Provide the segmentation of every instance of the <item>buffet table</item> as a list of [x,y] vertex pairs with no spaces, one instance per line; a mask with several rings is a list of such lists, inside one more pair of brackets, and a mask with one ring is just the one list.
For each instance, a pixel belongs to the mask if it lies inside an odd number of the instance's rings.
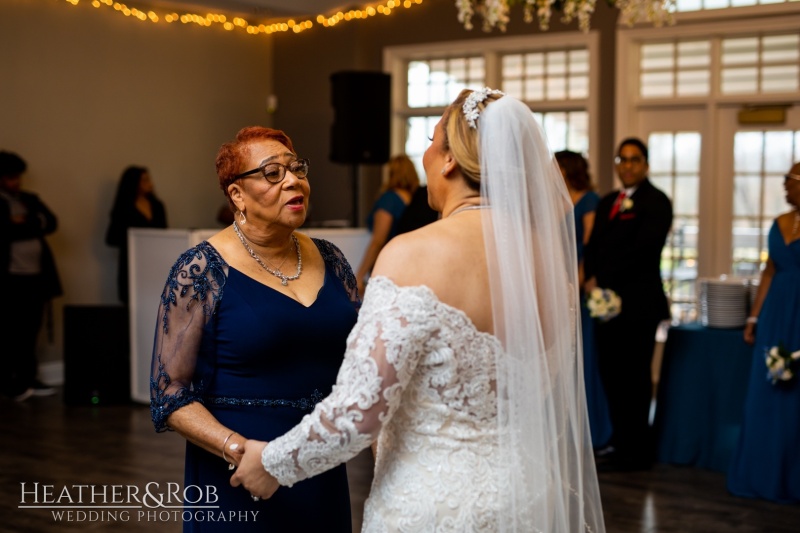
[[752,347],[744,342],[742,329],[719,329],[704,327],[698,324],[687,324],[670,328],[665,345],[658,392],[655,422],[658,448],[658,462],[692,466],[723,472],[727,469],[739,435],[753,351]]

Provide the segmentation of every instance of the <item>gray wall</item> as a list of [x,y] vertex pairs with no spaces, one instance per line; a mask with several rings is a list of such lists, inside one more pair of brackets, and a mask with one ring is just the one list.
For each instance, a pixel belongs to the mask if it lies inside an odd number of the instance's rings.
[[270,124],[265,102],[271,86],[271,39],[191,25],[138,22],[83,2],[75,7],[62,2],[2,0],[0,14],[0,149],[18,152],[30,165],[21,186],[37,193],[59,218],[60,228],[49,238],[66,293],[55,301],[55,342],[41,342],[41,360],[61,359],[62,305],[116,303],[116,251],[103,243],[117,181],[126,165],[137,164],[149,167],[158,196],[165,202],[170,227],[216,227],[215,216],[224,199],[215,179],[214,158],[219,145],[247,124]]

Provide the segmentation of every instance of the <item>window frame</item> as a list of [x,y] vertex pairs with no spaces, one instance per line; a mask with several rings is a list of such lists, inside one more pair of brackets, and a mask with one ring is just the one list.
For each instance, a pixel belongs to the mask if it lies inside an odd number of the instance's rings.
[[[631,28],[624,25],[619,26],[616,38],[615,141],[630,135],[643,134],[639,114],[647,110],[666,110],[691,107],[704,114],[707,128],[703,133],[701,148],[701,171],[707,178],[700,181],[699,200],[698,277],[713,277],[730,273],[732,266],[733,176],[722,176],[726,154],[718,153],[723,136],[721,114],[748,105],[792,104],[800,106],[800,91],[790,93],[720,94],[719,81],[721,70],[720,48],[722,39],[753,35],[766,35],[797,32],[800,27],[800,4],[792,2],[783,4],[773,4],[679,13],[675,15],[677,25],[657,28],[638,25]],[[639,88],[640,45],[645,43],[670,42],[710,37],[712,41],[710,93],[706,96],[641,98]],[[730,206],[727,201],[719,202],[719,198],[731,198]]]
[[408,63],[413,60],[424,60],[481,55],[485,58],[486,85],[498,89],[501,85],[502,55],[508,53],[542,52],[585,48],[588,53],[588,96],[582,99],[526,101],[532,112],[575,111],[586,111],[589,120],[588,131],[589,158],[590,168],[597,168],[597,151],[591,148],[599,145],[600,134],[597,118],[599,114],[599,32],[592,30],[587,33],[561,32],[523,36],[499,37],[386,47],[383,54],[383,70],[391,75],[391,153],[402,153],[405,149],[406,120],[410,117],[419,116],[440,115],[444,112],[445,106],[410,108],[407,102],[407,75]]

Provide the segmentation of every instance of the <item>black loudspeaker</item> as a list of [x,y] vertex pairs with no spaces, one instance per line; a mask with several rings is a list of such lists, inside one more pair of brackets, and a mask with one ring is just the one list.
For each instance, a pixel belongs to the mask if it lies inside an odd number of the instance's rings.
[[128,312],[127,308],[122,306],[64,306],[64,402],[69,405],[96,405],[130,403],[130,358]]
[[335,115],[331,133],[331,161],[339,163],[358,164],[383,164],[389,160],[390,142],[390,75],[380,72],[354,71],[343,71],[331,75],[332,99]]

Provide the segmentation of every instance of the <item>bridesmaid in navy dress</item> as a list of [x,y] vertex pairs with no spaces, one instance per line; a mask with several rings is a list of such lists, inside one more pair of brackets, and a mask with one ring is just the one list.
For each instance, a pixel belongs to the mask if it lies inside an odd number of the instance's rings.
[[242,456],[240,447],[248,437],[269,441],[287,432],[331,392],[360,303],[354,274],[340,250],[330,243],[295,232],[305,221],[309,198],[308,161],[297,157],[290,139],[282,131],[250,126],[238,132],[236,140],[221,146],[216,162],[219,183],[236,215],[234,224],[181,255],[170,271],[159,307],[152,363],[151,396],[152,417],[157,431],[174,430],[187,439],[182,518],[186,532],[231,531],[302,531],[351,532],[348,484],[344,465],[318,477],[281,490],[269,501],[256,500],[245,489],[230,487],[229,477]]
[[774,346],[782,345],[791,352],[800,351],[800,163],[794,165],[785,178],[786,199],[795,209],[780,216],[774,222],[768,235],[769,261],[762,275],[752,314],[745,330],[745,341],[755,345],[741,433],[727,479],[728,490],[734,495],[752,498],[760,498],[783,503],[800,503],[800,378],[796,374],[790,381],[773,383],[767,377],[766,352]]
[[[565,150],[556,153],[555,155],[574,205],[577,256],[579,263],[579,280],[581,287],[584,283],[583,266],[583,254],[584,248],[590,237],[594,221],[594,215],[600,196],[592,190],[591,180],[588,171],[588,163],[582,155],[571,151]],[[586,392],[587,408],[593,447],[598,450],[608,443],[612,433],[607,401],[597,365],[597,356],[594,344],[594,323],[585,304],[581,306],[581,316],[584,362],[584,377]]]

